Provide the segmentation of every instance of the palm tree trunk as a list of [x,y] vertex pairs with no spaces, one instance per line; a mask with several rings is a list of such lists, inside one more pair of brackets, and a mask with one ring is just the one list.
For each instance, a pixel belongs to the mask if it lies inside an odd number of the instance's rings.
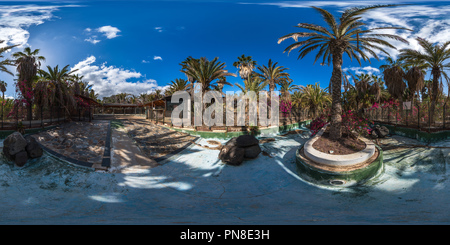
[[4,112],[4,107],[5,101],[4,97],[4,93],[2,90],[2,100],[3,98],[2,105],[2,111],[1,115],[2,119],[1,124],[1,128],[2,130],[4,126],[3,122]]
[[[273,81],[270,81],[269,84],[269,88],[268,103],[270,103],[270,106],[267,106],[267,118],[270,118],[270,121],[272,121],[271,111],[272,99],[271,101],[272,97],[271,97],[273,90],[274,92],[275,86],[275,85]],[[272,124],[271,126],[273,126]]]
[[439,67],[437,68],[433,68],[432,71],[433,79],[432,88],[432,92],[430,110],[430,115],[431,123],[434,123],[434,118],[436,102],[439,92],[439,85],[440,71]]
[[341,127],[342,123],[341,112],[342,114],[341,95],[342,69],[342,62],[343,62],[342,58],[343,52],[338,51],[333,53],[333,68],[331,80],[332,88],[332,101],[331,112],[330,135],[331,140],[338,140],[342,135],[342,129]]

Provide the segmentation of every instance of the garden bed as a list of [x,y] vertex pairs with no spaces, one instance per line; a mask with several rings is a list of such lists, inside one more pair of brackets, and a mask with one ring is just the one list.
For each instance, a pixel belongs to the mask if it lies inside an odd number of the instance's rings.
[[332,140],[330,137],[327,129],[321,136],[318,140],[314,142],[313,147],[317,150],[324,153],[336,155],[344,155],[356,153],[365,149],[366,145],[364,142],[357,138],[355,138],[344,133],[341,138],[337,140]]

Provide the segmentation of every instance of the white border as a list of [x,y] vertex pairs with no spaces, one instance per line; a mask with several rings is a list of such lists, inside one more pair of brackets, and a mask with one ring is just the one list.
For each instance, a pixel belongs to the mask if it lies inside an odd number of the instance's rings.
[[344,155],[338,155],[328,154],[321,152],[317,150],[312,147],[313,143],[318,140],[325,130],[327,126],[326,124],[316,135],[305,143],[304,148],[304,153],[306,157],[315,162],[327,165],[334,166],[346,166],[355,165],[364,162],[372,157],[375,153],[375,144],[371,141],[362,137],[357,138],[361,140],[366,144],[366,148],[363,150],[352,154]]

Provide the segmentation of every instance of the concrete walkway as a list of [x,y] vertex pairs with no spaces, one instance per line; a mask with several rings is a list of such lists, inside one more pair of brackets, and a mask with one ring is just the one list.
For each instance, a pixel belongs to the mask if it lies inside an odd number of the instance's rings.
[[[398,148],[398,144],[418,144],[418,142],[401,137],[394,137],[381,142],[386,149],[384,173],[363,186],[351,188],[330,188],[313,185],[302,180],[296,173],[295,150],[308,139],[306,135],[286,135],[263,145],[264,151],[271,153],[249,161],[238,167],[224,165],[216,159],[219,152],[195,145],[156,167],[148,162],[148,167],[138,168],[126,165],[129,171],[112,173],[98,172],[73,166],[46,155],[22,168],[17,168],[3,160],[0,164],[0,224],[196,224],[257,225],[276,224],[450,224],[450,214],[448,210],[450,202],[449,174],[447,170],[447,160],[450,154],[450,150],[441,148]],[[131,147],[127,153],[113,153],[125,158],[134,155],[137,162],[141,158]],[[128,145],[122,134],[117,136],[115,141]],[[208,145],[207,139],[201,139],[199,145]],[[440,143],[450,146],[450,142]]]
[[136,171],[147,170],[153,167],[158,166],[157,162],[147,157],[135,144],[130,137],[128,137],[126,132],[123,128],[111,129],[112,152],[111,155],[111,166],[108,172],[115,173],[131,173]]

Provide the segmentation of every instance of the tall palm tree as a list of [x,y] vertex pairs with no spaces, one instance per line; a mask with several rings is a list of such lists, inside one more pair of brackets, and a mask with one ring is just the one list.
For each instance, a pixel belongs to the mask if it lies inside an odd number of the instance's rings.
[[237,68],[238,68],[238,72],[241,78],[241,79],[246,80],[250,77],[255,67],[257,62],[253,60],[251,56],[246,56],[243,54],[242,56],[238,57],[238,61],[236,61],[232,64]]
[[450,58],[450,40],[443,44],[439,44],[433,43],[425,39],[418,37],[416,39],[421,47],[424,49],[421,51],[410,49],[404,49],[400,50],[400,54],[399,59],[411,61],[414,60],[423,61],[431,71],[432,80],[431,93],[431,97],[430,116],[433,123],[434,121],[434,114],[437,100],[440,93],[439,85],[440,79],[444,78],[450,86],[450,79],[445,70],[450,68],[450,62],[446,63]]
[[217,57],[210,61],[204,57],[199,58],[201,59],[191,59],[188,65],[182,66],[182,72],[186,74],[191,81],[191,83],[196,82],[200,83],[202,86],[202,95],[207,91],[211,89],[214,84],[214,82],[222,77],[232,76],[236,76],[236,74],[228,72],[225,68],[225,63],[218,61],[218,57]]
[[[311,32],[297,32],[286,35],[279,38],[278,43],[290,38],[296,41],[284,50],[288,53],[295,49],[300,48],[298,59],[302,58],[314,50],[319,49],[315,57],[315,62],[322,57],[322,64],[328,64],[332,63],[333,69],[331,79],[332,103],[331,114],[330,137],[335,140],[340,138],[342,134],[341,126],[342,122],[341,113],[342,113],[341,94],[343,54],[345,53],[352,59],[356,59],[361,66],[361,58],[365,61],[370,61],[369,54],[379,60],[378,54],[374,51],[380,51],[388,55],[387,51],[383,49],[383,45],[395,49],[397,49],[383,38],[388,38],[408,43],[406,40],[396,35],[375,33],[375,31],[386,29],[406,29],[397,27],[382,27],[367,29],[362,29],[366,24],[361,21],[361,15],[372,9],[398,5],[376,5],[364,7],[355,7],[347,9],[342,13],[338,22],[331,13],[323,9],[316,7],[312,7],[319,12],[328,26],[325,27],[307,23],[301,23],[296,26],[303,29],[309,30]],[[298,41],[298,38],[305,38],[309,39],[302,41]]]
[[195,77],[191,76],[189,72],[186,71],[195,66],[195,64],[199,62],[199,59],[196,59],[190,56],[180,63],[181,67],[181,72],[183,72],[186,76],[188,81],[193,84],[195,81]]
[[32,91],[34,81],[36,80],[36,76],[41,65],[41,61],[45,61],[45,57],[38,55],[40,50],[36,48],[33,52],[30,47],[26,47],[23,52],[19,51],[12,54],[12,56],[15,60],[15,64],[17,65],[18,79],[18,83],[24,83],[23,86],[18,86],[21,90],[22,95],[27,102],[27,107],[28,112],[27,116],[27,120],[32,120],[32,112],[33,98],[28,94],[27,96],[27,91]]
[[171,81],[169,89],[167,90],[167,94],[172,94],[178,91],[184,91],[190,88],[191,85],[190,85],[188,80],[176,78],[175,81]]
[[292,81],[289,77],[289,73],[285,72],[285,71],[289,69],[282,66],[277,66],[278,62],[273,63],[271,59],[269,59],[268,65],[258,66],[259,74],[260,77],[264,80],[268,82],[269,86],[269,97],[274,90],[275,90],[277,84],[278,85],[279,85],[283,82]]
[[[67,65],[60,70],[57,64],[55,67],[47,66],[47,71],[41,69],[37,71],[40,76],[36,85],[35,92],[39,86],[47,87],[49,92],[49,104],[52,105],[56,104],[57,106],[62,107],[69,113],[69,107],[75,107],[76,103],[73,95],[73,91],[74,90],[70,89],[68,80],[69,80],[72,73],[77,71],[75,70],[69,71],[69,65]],[[40,82],[44,82],[48,85],[43,84],[39,85]]]
[[395,99],[399,99],[401,104],[403,101],[403,95],[407,87],[407,85],[404,80],[406,74],[405,71],[407,66],[399,59],[395,60],[391,57],[386,58],[386,63],[380,66],[380,70],[382,71],[383,75],[389,94]]
[[[237,103],[244,103],[245,105],[245,109],[246,113],[248,113],[250,105],[244,100],[241,99],[246,98],[247,98],[251,101],[257,101],[259,98],[259,92],[264,90],[264,88],[268,85],[268,81],[265,81],[256,74],[252,73],[250,76],[249,75],[245,81],[244,79],[244,87],[237,83],[235,83],[236,86],[241,89],[242,93],[243,94],[248,96],[244,97],[240,97],[240,99]],[[259,109],[255,112],[259,115]],[[250,91],[255,92],[253,93],[249,93]],[[260,117],[257,117],[257,121],[258,119]],[[258,122],[255,124],[258,125]],[[256,105],[259,106],[259,104]]]
[[408,100],[412,100],[414,97],[415,92],[418,98],[420,92],[423,88],[425,85],[424,81],[425,79],[425,72],[418,66],[411,66],[413,67],[409,68],[404,77],[407,82],[409,91]]

